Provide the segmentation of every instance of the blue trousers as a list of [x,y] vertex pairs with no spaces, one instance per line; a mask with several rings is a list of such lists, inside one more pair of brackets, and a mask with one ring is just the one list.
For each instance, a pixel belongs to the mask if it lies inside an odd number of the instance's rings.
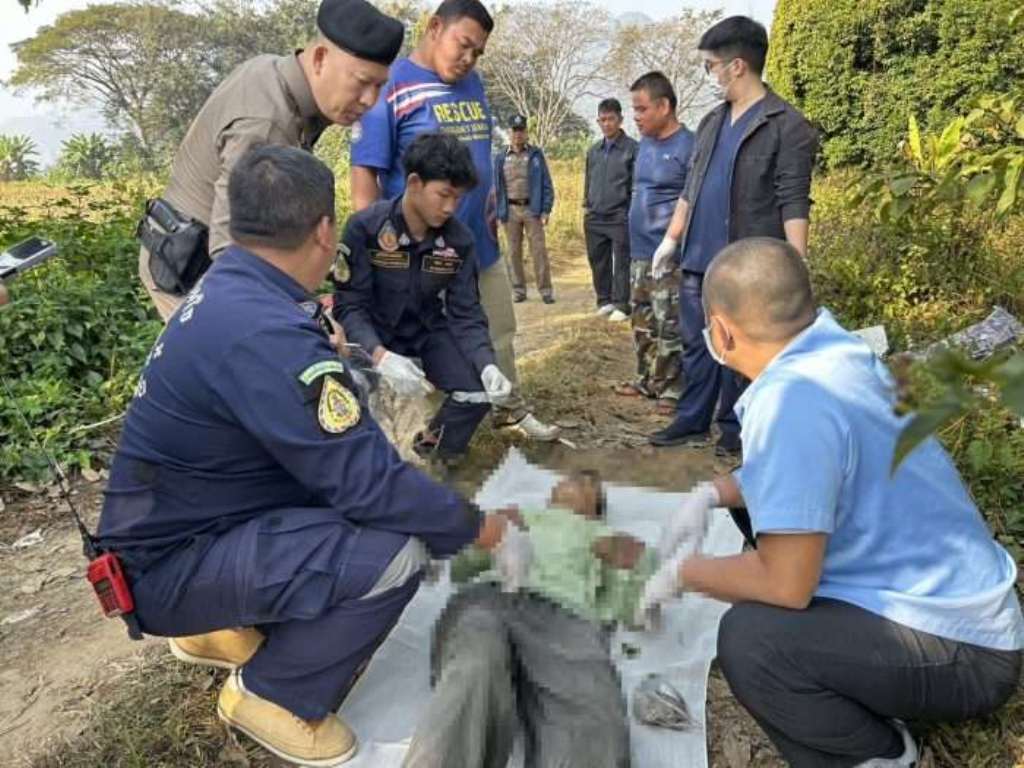
[[[732,409],[746,385],[738,374],[716,363],[707,350],[702,334],[705,322],[702,294],[703,273],[684,271],[681,278],[679,307],[680,319],[680,330],[683,346],[682,365],[686,389],[678,400],[674,426],[689,432],[708,432],[714,417],[724,437],[739,437],[739,422]],[[718,406],[715,418],[716,402]]]
[[243,626],[256,626],[267,639],[243,669],[245,688],[305,719],[317,720],[338,709],[352,683],[355,675],[389,633],[419,585],[419,574],[397,587],[363,600],[407,540],[405,535],[354,526],[331,509],[295,508],[270,511],[222,533],[196,537],[139,573],[130,573],[138,618],[145,633],[163,636],[181,636]]
[[429,424],[430,432],[442,434],[437,453],[443,456],[458,456],[465,452],[476,430],[491,408],[488,404],[455,402],[451,395],[452,391],[479,392],[483,390],[479,373],[461,351],[450,329],[445,326],[426,331],[411,339],[395,338],[386,346],[396,353],[421,359],[427,380],[439,390],[449,394]]

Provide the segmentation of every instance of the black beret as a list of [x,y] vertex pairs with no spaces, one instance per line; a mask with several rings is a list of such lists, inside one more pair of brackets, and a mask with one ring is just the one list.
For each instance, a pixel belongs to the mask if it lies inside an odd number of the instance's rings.
[[357,57],[389,66],[397,56],[404,38],[404,26],[400,21],[384,14],[366,0],[322,0],[317,15],[317,25],[322,34],[337,46]]
[[525,130],[527,127],[527,119],[523,116],[519,114],[514,114],[510,120],[509,127],[513,130]]

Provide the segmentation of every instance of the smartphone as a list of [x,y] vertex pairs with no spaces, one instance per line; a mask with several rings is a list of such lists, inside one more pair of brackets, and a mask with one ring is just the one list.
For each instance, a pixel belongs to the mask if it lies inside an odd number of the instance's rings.
[[14,245],[0,253],[0,279],[10,279],[19,274],[37,266],[58,253],[58,248],[55,242],[38,237],[31,237]]

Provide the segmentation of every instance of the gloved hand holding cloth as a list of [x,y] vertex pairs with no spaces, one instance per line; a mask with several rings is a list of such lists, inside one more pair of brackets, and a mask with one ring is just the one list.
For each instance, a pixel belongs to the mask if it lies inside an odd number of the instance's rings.
[[434,388],[426,378],[424,371],[410,359],[379,347],[374,356],[374,367],[389,383],[399,395],[411,397],[424,396],[433,392]]

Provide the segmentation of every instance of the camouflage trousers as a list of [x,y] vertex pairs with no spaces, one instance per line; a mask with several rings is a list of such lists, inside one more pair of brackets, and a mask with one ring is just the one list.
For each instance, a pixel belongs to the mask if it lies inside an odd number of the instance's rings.
[[679,310],[678,303],[680,276],[678,269],[655,281],[651,269],[652,261],[633,261],[630,266],[632,315],[631,320],[635,352],[637,357],[637,387],[650,397],[679,400],[683,392],[682,369],[682,344],[679,323]]

